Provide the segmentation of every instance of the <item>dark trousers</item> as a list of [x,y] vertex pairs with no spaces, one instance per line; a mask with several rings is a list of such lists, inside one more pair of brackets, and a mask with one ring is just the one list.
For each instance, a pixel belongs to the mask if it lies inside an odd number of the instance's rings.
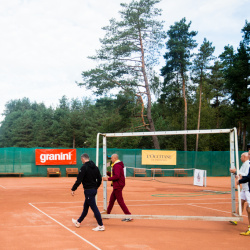
[[88,212],[89,208],[90,207],[94,213],[96,219],[98,223],[98,225],[102,226],[103,225],[101,215],[97,206],[96,203],[95,197],[97,193],[97,190],[95,189],[86,189],[88,190],[84,190],[85,200],[83,207],[83,211],[81,215],[78,220],[79,223],[81,223],[84,219],[86,216]]
[[111,214],[110,213],[114,205],[116,199],[117,201],[124,213],[125,214],[131,214],[128,209],[123,199],[122,193],[122,189],[114,189],[112,193],[111,194],[109,202],[109,205],[107,209],[107,214]]

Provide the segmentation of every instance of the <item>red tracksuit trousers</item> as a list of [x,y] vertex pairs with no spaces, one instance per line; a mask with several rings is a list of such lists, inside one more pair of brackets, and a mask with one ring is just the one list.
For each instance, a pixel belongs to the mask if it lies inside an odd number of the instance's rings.
[[110,213],[113,207],[116,200],[117,200],[117,201],[124,213],[125,214],[131,214],[128,209],[126,205],[125,204],[122,194],[122,189],[113,189],[113,192],[111,194],[108,207],[107,210],[107,214],[111,214]]

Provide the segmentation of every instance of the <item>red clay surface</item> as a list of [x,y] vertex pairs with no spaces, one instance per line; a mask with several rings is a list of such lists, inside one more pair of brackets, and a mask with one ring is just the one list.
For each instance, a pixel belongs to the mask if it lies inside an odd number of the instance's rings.
[[[91,210],[83,222],[80,228],[75,228],[71,221],[72,217],[77,219],[81,213],[84,198],[82,186],[77,189],[75,197],[71,197],[71,187],[75,181],[75,177],[49,177],[34,178],[28,177],[1,177],[0,182],[0,249],[66,249],[70,250],[85,249],[143,249],[148,250],[157,249],[218,249],[222,250],[250,249],[250,237],[238,235],[246,230],[248,223],[245,209],[243,213],[243,221],[234,226],[227,222],[193,221],[159,220],[136,219],[131,222],[123,222],[119,219],[107,219],[103,220],[106,229],[103,233],[90,230],[97,225],[96,221]],[[153,181],[142,181],[139,176],[137,179],[127,179],[124,194],[125,201],[132,214],[150,215],[151,214],[184,216],[189,215],[212,216],[231,216],[231,194],[225,194],[203,191],[205,190],[230,191],[230,178],[224,177],[208,178],[206,188],[189,185],[172,184]],[[103,210],[102,193],[102,186],[98,192],[98,205],[101,212]],[[121,208],[117,204],[111,213],[122,214]],[[110,183],[108,183],[108,198],[111,191]]]

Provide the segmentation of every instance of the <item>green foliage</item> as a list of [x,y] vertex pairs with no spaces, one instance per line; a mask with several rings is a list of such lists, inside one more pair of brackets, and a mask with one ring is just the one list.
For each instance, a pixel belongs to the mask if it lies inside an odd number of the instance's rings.
[[243,36],[243,42],[244,42],[247,47],[248,45],[248,52],[250,52],[249,43],[250,45],[250,24],[246,19],[245,24],[244,28],[243,26],[242,32],[244,33]]
[[142,74],[142,69],[145,63],[148,73],[149,80],[154,79],[155,75],[152,71],[152,66],[158,61],[159,55],[159,50],[163,45],[162,40],[165,36],[165,32],[162,30],[163,26],[162,22],[156,20],[155,18],[161,14],[161,11],[153,6],[160,1],[156,0],[141,0],[139,1],[133,1],[128,4],[121,4],[122,11],[120,11],[121,21],[113,19],[110,20],[110,25],[103,28],[106,33],[103,39],[99,39],[102,45],[102,48],[98,50],[96,55],[89,58],[94,60],[98,60],[99,64],[96,68],[91,70],[82,72],[83,82],[78,84],[92,89],[98,95],[106,93],[112,89],[116,88],[129,93],[135,93],[136,88],[141,88],[144,84],[144,78]]
[[198,33],[195,31],[189,31],[191,25],[190,21],[187,25],[185,17],[178,22],[175,22],[175,24],[171,26],[167,34],[169,38],[166,44],[168,50],[164,56],[167,63],[167,67],[163,67],[162,71],[162,75],[164,76],[169,73],[173,73],[176,70],[179,74],[184,73],[188,70],[191,63],[190,59],[192,55],[191,50],[198,46],[194,38]]
[[232,46],[225,46],[224,51],[220,56],[220,58],[223,63],[224,76],[225,80],[225,90],[227,90],[230,99],[232,103],[235,125],[239,129],[240,141],[239,145],[243,148],[241,149],[244,150],[246,146],[245,141],[246,143],[247,130],[249,129],[250,119],[249,115],[250,113],[250,90],[249,86],[250,76],[250,50],[249,41],[250,25],[247,21],[242,31],[244,34],[242,39],[236,53]]
[[[167,51],[164,57],[166,60],[166,66],[161,69],[162,76],[164,76],[163,88],[162,89],[163,95],[160,97],[165,98],[164,94],[169,90],[176,90],[179,92],[173,93],[183,97],[183,118],[184,116],[183,130],[187,130],[187,118],[188,120],[187,109],[188,104],[187,102],[188,98],[186,91],[188,91],[188,87],[187,84],[188,80],[188,76],[187,72],[191,64],[191,59],[192,55],[191,51],[198,45],[194,39],[197,34],[197,31],[189,31],[191,25],[190,21],[187,25],[185,17],[178,22],[171,26],[167,33],[169,38],[166,44]],[[184,135],[184,151],[188,150],[187,149],[187,137],[188,136]],[[172,86],[176,84],[177,88]]]
[[[100,39],[101,47],[97,52],[95,56],[89,57],[98,62],[97,68],[82,72],[83,82],[78,84],[93,89],[96,95],[107,94],[110,90],[115,89],[125,94],[133,95],[140,99],[142,114],[141,127],[150,131],[155,131],[151,110],[151,85],[155,89],[155,85],[159,84],[159,80],[153,68],[158,62],[160,49],[163,47],[163,40],[165,37],[165,32],[163,29],[163,22],[157,19],[161,14],[161,10],[155,7],[159,0],[142,0],[136,1],[134,0],[128,4],[124,3],[120,4],[122,8],[120,12],[120,20],[111,19],[109,25],[103,28],[105,35],[103,39]],[[157,136],[153,136],[154,147],[159,148]],[[147,111],[144,118],[144,106],[147,106]]]

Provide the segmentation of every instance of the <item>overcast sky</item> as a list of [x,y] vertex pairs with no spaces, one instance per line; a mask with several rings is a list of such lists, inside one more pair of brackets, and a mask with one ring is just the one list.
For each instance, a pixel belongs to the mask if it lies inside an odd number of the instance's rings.
[[[114,17],[119,19],[120,2],[131,2],[131,0],[0,0],[0,27],[1,31],[0,48],[0,113],[3,113],[5,104],[11,100],[27,97],[33,102],[43,103],[47,106],[56,107],[60,98],[65,94],[69,99],[73,98],[92,97],[91,91],[86,91],[76,85],[75,81],[81,82],[81,72],[96,65],[86,57],[95,54],[95,50],[100,48],[99,38],[102,38],[104,34],[101,28],[109,24],[109,20]],[[215,53],[217,57],[223,50],[224,46],[230,44],[237,48],[242,38],[241,30],[246,20],[250,21],[250,0],[163,0],[157,6],[163,10],[162,18],[165,22],[166,31],[170,25],[186,16],[187,21],[192,21],[191,30],[198,31],[197,40],[200,46],[205,36],[216,48]],[[4,118],[0,116],[0,121]]]

